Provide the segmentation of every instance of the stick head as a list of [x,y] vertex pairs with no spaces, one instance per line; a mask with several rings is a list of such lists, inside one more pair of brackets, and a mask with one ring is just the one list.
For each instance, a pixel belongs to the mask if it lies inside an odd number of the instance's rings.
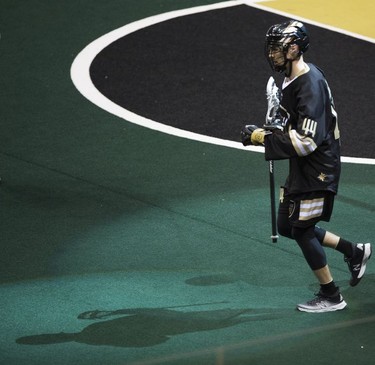
[[273,129],[277,128],[279,129],[283,129],[282,123],[282,119],[280,115],[280,109],[281,91],[277,86],[273,77],[271,76],[268,81],[266,88],[266,95],[268,104],[264,127],[267,129]]

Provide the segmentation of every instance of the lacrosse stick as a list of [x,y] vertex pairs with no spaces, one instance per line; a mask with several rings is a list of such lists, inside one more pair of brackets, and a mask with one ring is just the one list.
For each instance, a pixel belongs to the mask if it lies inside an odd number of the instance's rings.
[[[271,131],[275,129],[282,129],[281,119],[279,114],[281,93],[279,89],[276,85],[274,78],[270,77],[267,84],[266,89],[266,93],[268,105],[267,112],[265,120],[264,129]],[[271,211],[271,217],[272,231],[271,238],[273,243],[276,243],[278,238],[276,220],[275,188],[274,167],[274,161],[270,159],[269,164],[270,195]]]

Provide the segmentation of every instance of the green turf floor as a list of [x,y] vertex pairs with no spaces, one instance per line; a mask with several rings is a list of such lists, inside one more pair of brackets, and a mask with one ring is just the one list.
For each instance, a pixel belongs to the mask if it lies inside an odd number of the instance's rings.
[[[370,262],[366,276],[357,288],[349,288],[347,268],[340,253],[327,251],[330,266],[348,304],[344,311],[320,315],[298,313],[294,304],[310,298],[318,288],[296,244],[283,238],[273,245],[270,239],[267,165],[260,154],[201,143],[167,135],[128,123],[101,110],[82,97],[71,83],[68,70],[76,54],[93,39],[128,22],[161,12],[216,1],[64,1],[57,5],[47,1],[29,1],[26,9],[18,3],[3,0],[0,68],[2,75],[0,154],[0,215],[0,305],[2,316],[0,343],[0,365],[29,365],[216,364],[370,364],[374,356],[375,306],[375,266]],[[374,236],[375,166],[344,164],[340,191],[331,223],[323,225],[351,240],[371,241]],[[106,311],[106,317],[85,320],[83,313],[96,310]],[[283,181],[286,164],[280,161],[276,166],[277,186]]]

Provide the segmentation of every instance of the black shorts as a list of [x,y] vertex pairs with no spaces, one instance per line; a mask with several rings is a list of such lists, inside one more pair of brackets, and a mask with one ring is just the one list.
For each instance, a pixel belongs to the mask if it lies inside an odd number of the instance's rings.
[[283,193],[280,194],[280,199],[279,214],[287,214],[289,223],[291,226],[302,227],[306,227],[314,225],[320,221],[329,221],[333,211],[335,193],[327,191],[317,191],[315,192],[311,192],[300,194],[291,194],[283,195]]

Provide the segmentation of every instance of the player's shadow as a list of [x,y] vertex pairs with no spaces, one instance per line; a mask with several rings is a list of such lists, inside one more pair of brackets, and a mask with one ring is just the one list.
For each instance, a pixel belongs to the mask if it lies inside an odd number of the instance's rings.
[[[233,326],[247,322],[268,320],[277,318],[280,316],[265,309],[228,309],[205,311],[193,311],[185,312],[169,309],[137,308],[139,309],[124,309],[113,311],[91,311],[80,314],[78,318],[84,320],[95,320],[95,322],[82,329],[80,332],[72,333],[61,332],[57,333],[43,334],[21,337],[16,340],[17,344],[30,345],[44,345],[68,342],[75,342],[93,345],[103,345],[123,347],[148,347],[166,342],[171,336],[193,332],[214,330]],[[114,316],[117,318],[107,319]]]

